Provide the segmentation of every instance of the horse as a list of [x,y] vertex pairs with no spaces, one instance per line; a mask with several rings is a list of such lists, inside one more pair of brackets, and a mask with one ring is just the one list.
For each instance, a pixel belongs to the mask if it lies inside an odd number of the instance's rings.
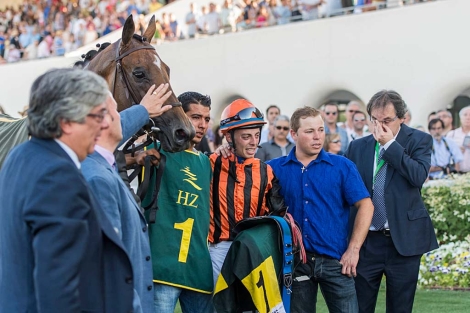
[[[122,38],[111,44],[102,45],[100,51],[92,50],[86,54],[84,62],[80,61],[84,69],[93,71],[101,76],[107,81],[109,89],[113,95],[118,105],[118,110],[121,111],[140,102],[150,86],[154,84],[158,86],[163,83],[169,83],[170,75],[170,69],[161,59],[155,49],[150,42],[156,30],[155,19],[154,15],[150,20],[147,28],[142,36],[135,34],[135,25],[131,14],[127,19],[123,28]],[[152,132],[150,127],[147,128],[147,133],[159,140],[163,150],[171,152],[178,152],[187,148],[190,140],[195,136],[195,130],[173,92],[164,104],[173,107],[160,116],[152,119],[152,125],[158,126],[159,132]],[[10,133],[10,129],[21,127],[26,133],[27,124],[24,119],[17,120],[4,115],[0,122],[0,132]],[[28,138],[24,136],[12,138],[3,135],[0,139],[0,147],[2,151],[8,151]],[[0,155],[0,168],[4,160],[6,153]],[[171,84],[168,90],[172,90]]]
[[[118,105],[118,112],[140,102],[152,84],[158,86],[163,83],[169,83],[170,77],[170,69],[161,59],[156,50],[150,43],[156,31],[155,16],[152,17],[142,36],[135,34],[135,25],[131,14],[127,19],[123,28],[122,38],[107,47],[93,56],[89,62],[85,65],[84,69],[90,70],[104,77]],[[153,119],[154,124],[160,129],[156,136],[165,151],[178,152],[187,148],[189,142],[195,135],[195,130],[173,92],[164,104],[171,105],[172,109]],[[173,91],[170,85],[168,90]]]

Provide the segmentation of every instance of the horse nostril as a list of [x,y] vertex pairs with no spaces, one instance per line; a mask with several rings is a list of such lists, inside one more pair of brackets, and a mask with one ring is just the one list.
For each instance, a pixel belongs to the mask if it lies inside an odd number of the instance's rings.
[[183,142],[187,141],[189,137],[187,133],[182,129],[179,129],[175,131],[175,136],[177,141],[179,142]]

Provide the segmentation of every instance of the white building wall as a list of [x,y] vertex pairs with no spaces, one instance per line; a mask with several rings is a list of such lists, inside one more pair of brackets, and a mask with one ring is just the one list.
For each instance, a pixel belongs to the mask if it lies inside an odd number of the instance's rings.
[[[394,89],[401,94],[413,112],[413,124],[426,124],[427,112],[446,107],[459,93],[470,87],[470,43],[468,39],[470,0],[448,0],[379,11],[254,30],[197,40],[188,40],[157,46],[158,53],[171,68],[171,82],[176,93],[191,90],[211,95],[214,105],[213,115],[217,120],[227,98],[236,94],[247,98],[262,109],[273,103],[280,105],[284,114],[291,114],[297,107],[305,105],[319,106],[329,94],[337,90],[346,90],[353,93],[366,103],[373,94],[381,89]],[[28,62],[0,67],[0,103],[13,115],[28,102],[29,89],[33,80],[49,67],[70,66],[77,58],[57,58],[41,61]]]

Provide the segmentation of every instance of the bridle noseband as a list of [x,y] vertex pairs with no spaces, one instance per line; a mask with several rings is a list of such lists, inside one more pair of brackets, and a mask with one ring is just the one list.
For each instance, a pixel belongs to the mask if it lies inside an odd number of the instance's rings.
[[[128,79],[123,70],[122,63],[123,58],[137,51],[145,49],[148,50],[152,50],[156,53],[155,48],[148,42],[146,37],[141,36],[137,34],[133,34],[133,38],[141,42],[143,45],[135,47],[126,51],[121,54],[121,45],[122,39],[119,39],[115,44],[116,57],[115,58],[116,66],[113,84],[113,95],[115,95],[116,81],[118,74],[123,82],[125,94],[127,99],[129,99],[129,94],[131,97],[132,105],[140,103],[139,97],[135,93],[130,84]],[[174,107],[183,106],[179,101],[175,103],[171,103],[171,106]]]

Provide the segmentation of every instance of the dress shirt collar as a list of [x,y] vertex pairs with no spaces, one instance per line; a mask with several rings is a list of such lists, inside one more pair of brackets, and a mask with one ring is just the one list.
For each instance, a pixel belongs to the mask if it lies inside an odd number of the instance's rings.
[[58,143],[61,148],[67,153],[74,163],[79,170],[81,168],[81,164],[79,160],[78,155],[67,145],[59,139],[55,139],[57,138],[53,139]]
[[103,157],[112,168],[115,163],[115,158],[113,153],[102,147],[98,145],[95,145],[95,151]]
[[[330,164],[333,164],[329,155],[329,154],[324,151],[322,148],[316,159],[315,160],[310,162],[311,163],[319,162],[323,161]],[[300,163],[296,157],[295,153],[297,147],[293,147],[289,154],[286,157],[282,164],[287,164],[287,163],[292,161],[293,162]]]

